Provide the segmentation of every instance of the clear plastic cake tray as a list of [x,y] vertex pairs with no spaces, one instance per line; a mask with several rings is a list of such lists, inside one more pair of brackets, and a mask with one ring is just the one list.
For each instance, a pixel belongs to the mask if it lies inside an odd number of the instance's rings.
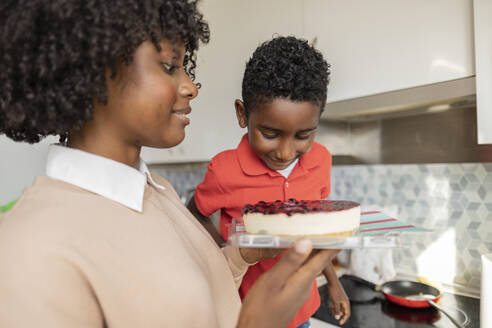
[[284,236],[264,234],[250,234],[246,233],[242,219],[233,219],[230,229],[228,244],[239,247],[262,248],[286,248],[293,244],[296,240],[303,238],[307,238],[311,240],[315,249],[343,249],[366,248],[387,248],[404,247],[411,240],[408,238],[401,238],[405,235],[416,233],[430,232],[430,230],[417,227],[398,220],[381,212],[375,211],[369,212],[361,213],[360,229],[349,236]]

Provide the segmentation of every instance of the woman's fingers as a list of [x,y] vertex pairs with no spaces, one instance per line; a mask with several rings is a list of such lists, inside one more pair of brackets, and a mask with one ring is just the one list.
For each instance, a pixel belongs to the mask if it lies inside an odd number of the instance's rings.
[[337,251],[325,250],[312,252],[312,243],[308,240],[300,240],[292,247],[287,250],[276,264],[259,278],[244,300],[237,327],[246,328],[252,327],[257,328],[261,327],[276,328],[285,327],[309,296],[312,284],[315,278],[331,261]]
[[308,290],[313,281],[316,277],[331,261],[335,253],[330,250],[318,250],[315,254],[306,261],[290,278],[288,283],[290,288],[285,292],[290,294],[302,293],[302,289],[306,289],[306,286],[308,286]]
[[306,260],[310,254],[312,249],[312,244],[310,240],[304,239],[299,241],[292,247],[287,250],[280,259],[269,271],[270,275],[274,277],[277,282],[279,286],[283,286],[293,274],[293,273],[297,271]]
[[[282,328],[286,326],[308,297],[310,284],[302,282],[302,287],[290,284],[290,278],[294,275],[307,259],[312,249],[312,243],[307,240],[296,243],[296,244],[286,251],[282,257],[269,271],[264,273],[255,283],[253,287],[248,293],[244,300],[237,327],[244,328]],[[293,288],[300,292],[293,294],[285,292]]]
[[321,272],[327,265],[331,263],[331,261],[336,254],[336,250],[316,250],[313,254],[299,270],[299,276],[313,276],[313,278]]

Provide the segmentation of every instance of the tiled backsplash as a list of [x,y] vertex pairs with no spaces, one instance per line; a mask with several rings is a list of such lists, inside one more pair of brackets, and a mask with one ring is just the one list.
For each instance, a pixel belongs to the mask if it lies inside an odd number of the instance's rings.
[[477,289],[480,285],[480,254],[492,252],[492,163],[463,163],[465,164],[385,165],[334,166],[332,176],[332,190],[330,199],[348,199],[360,202],[363,210],[378,209],[412,224],[435,230],[433,234],[414,236],[409,247],[394,250],[395,269],[400,272],[412,275],[420,275],[446,283],[453,283]]
[[206,167],[205,165],[202,167],[196,167],[196,166],[189,170],[183,170],[161,169],[151,169],[153,173],[157,173],[167,179],[173,186],[180,197],[184,197],[188,193],[194,190],[199,183],[203,180],[206,172]]
[[[467,163],[461,164],[355,165],[333,166],[331,199],[345,199],[360,202],[363,210],[380,210],[397,218],[412,224],[435,230],[435,232],[425,235],[416,235],[411,239],[410,247],[394,250],[395,269],[399,272],[412,275],[420,275],[446,283],[453,283],[477,289],[480,285],[480,254],[492,252],[492,163]],[[164,176],[173,184],[180,195],[193,188],[203,179],[206,167],[196,167],[190,171],[157,169],[153,171]]]

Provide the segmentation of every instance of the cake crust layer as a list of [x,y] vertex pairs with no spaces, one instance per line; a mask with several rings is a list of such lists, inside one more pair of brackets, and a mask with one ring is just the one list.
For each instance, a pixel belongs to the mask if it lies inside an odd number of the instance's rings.
[[348,237],[353,235],[355,231],[355,230],[351,231],[347,231],[335,233],[315,234],[296,235],[292,235],[278,234],[278,236],[291,237],[295,236],[296,237]]

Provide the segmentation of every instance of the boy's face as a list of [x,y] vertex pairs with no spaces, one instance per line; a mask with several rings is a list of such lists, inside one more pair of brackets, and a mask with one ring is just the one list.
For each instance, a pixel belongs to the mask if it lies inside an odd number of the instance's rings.
[[299,157],[309,151],[314,141],[315,133],[319,122],[320,110],[319,106],[310,102],[303,102],[293,101],[282,98],[277,98],[268,103],[259,105],[250,112],[249,118],[246,117],[246,112],[243,104],[240,100],[236,100],[235,104],[238,121],[241,127],[247,127],[250,145],[257,156],[272,170],[281,170],[286,168]]

